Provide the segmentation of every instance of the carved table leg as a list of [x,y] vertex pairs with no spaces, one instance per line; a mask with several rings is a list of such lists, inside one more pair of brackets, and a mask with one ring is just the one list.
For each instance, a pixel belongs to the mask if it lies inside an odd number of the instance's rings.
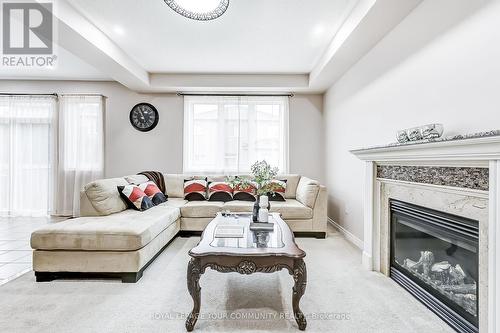
[[306,319],[299,306],[299,302],[305,291],[307,280],[307,274],[305,262],[301,258],[294,261],[293,275],[294,283],[292,301],[293,310],[295,317],[297,323],[300,330],[305,330],[307,323]]
[[187,331],[191,332],[196,324],[199,315],[200,307],[200,299],[201,289],[199,285],[199,281],[201,273],[200,264],[200,260],[193,258],[188,262],[187,275],[187,284],[189,292],[193,300],[193,308],[186,321],[185,326]]

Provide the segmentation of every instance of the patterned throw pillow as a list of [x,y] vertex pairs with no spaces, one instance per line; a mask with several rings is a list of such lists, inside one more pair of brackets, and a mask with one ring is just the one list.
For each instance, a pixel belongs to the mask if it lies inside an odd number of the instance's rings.
[[207,178],[203,179],[188,179],[184,180],[184,198],[189,201],[202,201],[207,199]]
[[211,201],[220,201],[225,202],[234,200],[233,199],[233,190],[230,185],[226,182],[220,181],[212,181],[208,182],[208,200]]
[[286,184],[287,180],[272,180],[271,183],[274,183],[274,193],[268,193],[269,199],[269,201],[286,201],[285,198]]
[[148,181],[148,182],[140,184],[137,186],[150,198],[154,205],[158,205],[162,203],[167,201],[167,196],[163,193],[160,190],[156,184],[152,181]]
[[233,199],[235,200],[246,201],[250,201],[254,202],[256,199],[257,190],[255,186],[251,184],[247,184],[249,186],[244,188],[240,186],[236,186],[233,190]]
[[131,185],[119,186],[117,187],[119,192],[122,197],[127,203],[130,207],[142,211],[146,210],[154,206],[152,201],[137,185],[133,185],[129,184]]

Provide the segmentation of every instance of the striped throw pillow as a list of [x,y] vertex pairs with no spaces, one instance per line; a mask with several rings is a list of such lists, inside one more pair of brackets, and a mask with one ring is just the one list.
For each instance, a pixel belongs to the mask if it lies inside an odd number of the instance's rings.
[[154,205],[158,205],[162,203],[167,201],[167,196],[163,193],[162,193],[154,181],[149,181],[148,182],[140,184],[137,186],[150,198]]
[[154,206],[152,201],[137,185],[133,185],[129,184],[131,185],[119,186],[117,188],[122,198],[127,202],[128,206],[135,209],[140,211],[144,211]]

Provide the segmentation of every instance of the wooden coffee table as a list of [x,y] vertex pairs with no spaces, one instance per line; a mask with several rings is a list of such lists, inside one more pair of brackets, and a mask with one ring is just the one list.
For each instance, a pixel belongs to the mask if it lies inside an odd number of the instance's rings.
[[[223,273],[232,272],[237,272],[241,274],[250,274],[258,272],[270,273],[285,269],[293,276],[294,284],[292,291],[292,305],[295,318],[300,330],[305,330],[307,324],[306,319],[299,307],[299,302],[305,291],[307,278],[306,266],[303,260],[306,254],[296,244],[291,230],[278,213],[270,214],[269,221],[274,224],[274,230],[270,232],[250,231],[251,214],[233,214],[228,217],[224,217],[219,213],[208,225],[204,231],[198,245],[188,252],[192,259],[188,262],[187,275],[187,283],[189,292],[193,299],[194,306],[185,323],[187,331],[192,331],[199,315],[201,290],[199,283],[200,278],[207,267]],[[244,225],[244,238],[215,238],[215,230],[219,224],[234,224]]]

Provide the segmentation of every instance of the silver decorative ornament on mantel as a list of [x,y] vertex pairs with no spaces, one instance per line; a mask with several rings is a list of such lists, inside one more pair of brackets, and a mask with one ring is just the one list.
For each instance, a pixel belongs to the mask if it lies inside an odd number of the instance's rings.
[[[173,10],[177,13],[187,18],[200,21],[207,21],[212,20],[218,18],[225,13],[229,5],[229,0],[212,0],[216,5],[211,8],[207,10],[206,6],[207,4],[207,0],[164,0],[165,3]],[[198,8],[196,8],[198,4]]]
[[439,138],[442,136],[444,128],[442,124],[434,123],[436,124],[430,124],[426,125],[397,131],[397,142],[402,143],[413,142],[423,140],[431,140]]
[[434,139],[439,138],[443,135],[444,128],[442,124],[428,124],[430,125],[425,125],[421,127],[422,137],[425,139]]

